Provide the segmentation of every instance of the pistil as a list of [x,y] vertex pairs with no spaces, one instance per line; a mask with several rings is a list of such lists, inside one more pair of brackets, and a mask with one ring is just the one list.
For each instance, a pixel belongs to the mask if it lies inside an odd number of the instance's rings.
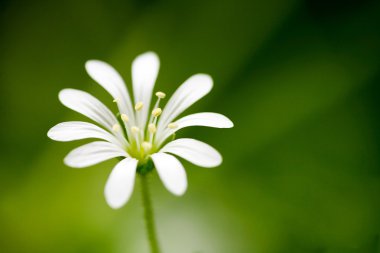
[[144,154],[146,154],[151,150],[152,146],[153,145],[149,142],[144,141],[142,144],[142,147],[144,151]]
[[138,150],[140,150],[140,129],[136,126],[132,126],[131,129],[131,131],[136,141],[136,145]]
[[149,142],[152,142],[153,141],[153,137],[157,130],[156,125],[154,123],[150,123],[148,126],[149,136]]

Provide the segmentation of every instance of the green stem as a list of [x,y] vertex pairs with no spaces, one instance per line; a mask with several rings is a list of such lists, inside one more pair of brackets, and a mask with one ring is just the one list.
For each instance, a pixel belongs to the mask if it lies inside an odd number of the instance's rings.
[[147,174],[140,174],[141,184],[142,195],[142,199],[144,210],[144,217],[145,219],[147,232],[151,250],[152,253],[158,253],[160,252],[157,239],[153,213],[152,205],[150,196],[149,189]]

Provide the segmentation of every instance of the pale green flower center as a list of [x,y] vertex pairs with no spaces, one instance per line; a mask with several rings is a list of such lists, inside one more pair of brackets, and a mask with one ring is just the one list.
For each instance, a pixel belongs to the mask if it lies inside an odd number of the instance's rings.
[[[160,104],[160,100],[165,98],[166,94],[160,91],[156,92],[157,100],[151,113],[149,119],[143,129],[141,129],[137,126],[131,125],[129,116],[125,114],[120,114],[120,124],[115,124],[112,128],[114,132],[124,131],[124,134],[129,143],[129,145],[126,149],[129,155],[137,159],[144,164],[148,160],[150,155],[158,151],[159,147],[157,143],[155,143],[155,137],[157,133],[157,125],[158,117],[162,114],[162,110],[159,106]],[[142,110],[145,104],[141,101],[136,103],[134,107],[135,111],[135,118],[137,119],[141,118]],[[167,127],[171,129],[174,129],[178,127],[177,123],[171,122]],[[113,102],[118,103],[119,99],[115,98]],[[124,123],[125,129],[121,127],[121,123]]]

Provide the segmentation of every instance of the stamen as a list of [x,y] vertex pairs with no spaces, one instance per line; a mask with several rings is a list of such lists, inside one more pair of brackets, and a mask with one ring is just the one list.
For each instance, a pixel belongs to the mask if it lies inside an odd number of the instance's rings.
[[160,108],[156,108],[152,111],[152,115],[155,117],[157,117],[161,115],[162,111],[162,109]]
[[129,117],[125,114],[121,114],[121,118],[124,122],[128,122],[129,121]]
[[174,122],[173,122],[169,124],[168,125],[167,127],[171,129],[176,129],[178,126],[178,124]]
[[155,133],[157,129],[156,130],[156,125],[152,123],[151,122],[148,126],[148,131],[152,134],[154,134]]
[[[150,118],[148,122],[151,123],[156,124],[157,120],[157,116],[158,118],[161,114],[163,109],[159,108],[160,100],[164,98],[165,98],[166,94],[160,91],[159,91],[155,93],[158,98],[153,108],[154,108],[152,112],[152,116]],[[152,136],[151,137],[152,139]]]
[[159,91],[154,94],[159,98],[162,99],[166,97],[166,94],[163,92]]
[[140,111],[143,107],[143,102],[138,102],[137,104],[136,102],[135,109],[136,111]]
[[115,98],[113,101],[115,103],[117,103],[121,100],[119,98]]
[[134,126],[130,128],[132,129],[131,130],[133,134],[138,134],[140,130],[138,127]]
[[121,129],[119,124],[115,124],[112,126],[112,130],[115,132],[121,131],[119,130]]
[[142,147],[146,153],[148,151],[152,148],[152,144],[149,142],[144,141],[142,144]]

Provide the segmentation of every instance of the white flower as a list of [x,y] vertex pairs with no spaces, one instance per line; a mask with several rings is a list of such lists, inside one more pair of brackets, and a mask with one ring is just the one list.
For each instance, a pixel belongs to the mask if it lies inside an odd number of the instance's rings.
[[119,112],[116,116],[100,101],[88,93],[74,89],[65,89],[59,92],[59,100],[67,107],[89,118],[98,124],[76,121],[64,122],[58,124],[49,130],[48,135],[51,139],[64,142],[90,138],[101,139],[73,149],[64,159],[66,165],[76,168],[81,168],[93,165],[112,158],[123,158],[114,168],[111,173],[105,187],[105,197],[108,204],[113,208],[119,208],[127,202],[133,190],[136,172],[145,173],[155,167],[162,182],[169,191],[176,195],[183,195],[187,187],[187,180],[185,171],[182,165],[174,155],[181,157],[196,165],[203,167],[216,167],[223,161],[221,155],[213,148],[207,144],[194,139],[182,138],[168,142],[168,137],[172,138],[175,132],[183,128],[191,126],[203,126],[219,128],[229,128],[234,125],[228,118],[220,114],[207,112],[191,114],[176,120],[178,116],[190,106],[204,96],[211,90],[213,83],[211,77],[205,74],[197,74],[190,77],[180,86],[162,109],[161,104],[166,95],[162,91],[155,92],[156,102],[151,106],[152,93],[160,65],[158,57],[154,52],[147,52],[137,57],[132,64],[132,76],[134,103],[133,103],[123,80],[116,70],[107,63],[96,60],[87,61],[85,66],[88,74],[110,94],[117,105]]

